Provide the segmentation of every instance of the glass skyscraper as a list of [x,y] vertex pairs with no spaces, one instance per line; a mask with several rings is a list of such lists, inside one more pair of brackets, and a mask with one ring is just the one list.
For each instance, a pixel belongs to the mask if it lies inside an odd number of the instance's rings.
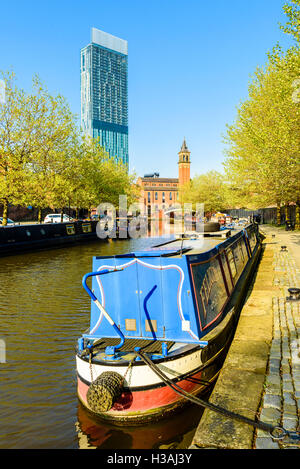
[[100,143],[111,157],[121,160],[128,165],[128,45],[127,41],[113,36],[92,27],[91,43],[81,50],[81,125],[84,132],[94,138],[99,138]]

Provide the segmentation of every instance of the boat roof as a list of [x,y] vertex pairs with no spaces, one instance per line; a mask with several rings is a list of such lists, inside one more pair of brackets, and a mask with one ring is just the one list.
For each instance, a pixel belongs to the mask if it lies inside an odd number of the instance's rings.
[[[180,256],[183,254],[197,254],[209,251],[215,248],[226,241],[229,238],[211,237],[203,237],[196,239],[190,238],[186,238],[178,239],[171,241],[161,247],[167,248],[173,252],[176,257],[176,255]],[[159,251],[160,246],[158,245],[157,247],[153,247],[153,250],[158,249]]]
[[238,227],[229,231],[228,236],[221,237],[223,232],[221,231],[213,233],[199,233],[193,232],[185,233],[183,237],[181,236],[176,239],[172,239],[144,249],[113,256],[102,256],[105,257],[169,257],[182,257],[182,255],[195,255],[211,251],[216,248],[225,243],[226,245],[230,244],[230,240],[234,238],[236,234],[240,233],[245,227]]

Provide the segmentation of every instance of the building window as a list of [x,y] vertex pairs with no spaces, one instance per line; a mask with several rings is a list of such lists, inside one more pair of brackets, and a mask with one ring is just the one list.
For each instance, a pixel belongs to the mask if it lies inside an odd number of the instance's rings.
[[165,194],[163,191],[162,196],[162,201],[164,204],[165,200]]
[[170,192],[169,199],[172,200],[172,192]]
[[159,193],[155,192],[155,199],[157,202],[158,198],[158,194]]
[[149,191],[148,193],[148,203],[152,202],[151,201],[151,195]]

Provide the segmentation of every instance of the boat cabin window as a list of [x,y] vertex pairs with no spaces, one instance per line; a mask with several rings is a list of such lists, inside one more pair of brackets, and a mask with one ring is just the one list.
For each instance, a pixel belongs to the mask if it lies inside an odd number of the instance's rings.
[[197,307],[202,329],[210,325],[218,316],[222,310],[227,299],[228,298],[224,281],[219,262],[216,256],[205,263],[201,264],[196,263],[191,265],[196,297]]
[[227,287],[230,294],[233,288],[229,268],[224,251],[220,254],[220,258],[222,265]]
[[229,248],[227,251],[227,256],[230,269],[233,281],[235,282],[237,275],[237,270],[234,255],[232,249]]
[[237,272],[237,280],[241,274],[245,264],[246,255],[245,257],[244,255],[242,243],[245,245],[243,239],[239,239],[235,244],[233,247],[233,249],[235,261]]
[[247,249],[246,248],[245,239],[241,239],[238,244],[240,250],[241,260],[242,258],[242,263],[243,267],[244,267],[248,259]]
[[252,229],[250,233],[248,232],[249,241],[252,252],[253,251],[256,245],[256,235],[254,231]]

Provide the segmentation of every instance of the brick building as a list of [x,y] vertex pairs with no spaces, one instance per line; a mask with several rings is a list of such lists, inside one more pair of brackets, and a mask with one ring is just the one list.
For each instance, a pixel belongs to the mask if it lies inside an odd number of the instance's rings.
[[184,139],[183,143],[179,152],[178,169],[178,178],[160,178],[158,173],[151,174],[138,178],[137,182],[142,188],[140,200],[140,203],[144,205],[146,214],[150,215],[151,207],[155,210],[160,209],[164,210],[179,202],[179,188],[190,181],[190,152]]

